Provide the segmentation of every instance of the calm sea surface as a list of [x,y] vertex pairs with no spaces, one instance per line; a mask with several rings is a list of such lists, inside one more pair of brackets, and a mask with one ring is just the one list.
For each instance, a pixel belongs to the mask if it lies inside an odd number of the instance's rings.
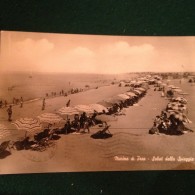
[[[0,99],[5,99],[9,102],[12,102],[13,97],[18,98],[22,96],[24,100],[29,100],[42,97],[45,97],[46,93],[56,92],[58,95],[61,90],[63,90],[66,92],[72,88],[81,88],[85,89],[87,84],[90,88],[94,88],[98,86],[107,85],[114,81],[117,79],[131,78],[129,75],[110,75],[88,74],[65,74],[39,73],[30,74],[24,73],[10,73],[8,74],[0,74]],[[9,87],[13,90],[8,90]]]

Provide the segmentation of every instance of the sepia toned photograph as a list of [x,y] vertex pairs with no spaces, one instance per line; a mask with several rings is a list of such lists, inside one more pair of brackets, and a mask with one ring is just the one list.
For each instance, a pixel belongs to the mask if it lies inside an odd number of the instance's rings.
[[170,37],[162,36],[118,36],[88,35],[0,31],[0,38],[0,165],[0,174],[33,173],[66,172],[123,171],[148,170],[195,170],[195,101],[195,37],[191,36]]

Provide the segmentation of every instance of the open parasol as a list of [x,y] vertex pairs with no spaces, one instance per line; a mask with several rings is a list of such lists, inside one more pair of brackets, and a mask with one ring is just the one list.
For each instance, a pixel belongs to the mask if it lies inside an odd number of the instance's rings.
[[27,132],[25,133],[29,132],[27,133],[33,134],[38,132],[42,130],[42,127],[40,121],[38,119],[30,118],[21,118],[12,123],[13,124],[17,127],[18,130],[22,130]]
[[54,127],[59,128],[57,127],[62,127],[64,122],[63,118],[60,116],[56,114],[52,113],[44,113],[39,116],[36,117],[40,120],[40,122],[43,124],[47,124],[47,125],[49,124],[53,126]]
[[129,99],[129,96],[125,94],[121,94],[117,95],[117,96],[125,100]]
[[63,107],[57,111],[58,114],[62,116],[69,116],[77,114],[79,114],[78,110],[76,108],[72,107]]
[[94,113],[94,108],[93,110],[90,106],[86,105],[79,105],[75,106],[75,109],[79,111],[80,112],[84,112],[89,114]]
[[105,107],[109,108],[113,106],[114,105],[110,102],[108,102],[104,100],[97,103]]
[[11,137],[12,136],[11,131],[8,129],[7,128],[5,125],[0,124],[0,141],[2,142],[6,140],[7,139],[8,141],[9,137]]
[[90,104],[89,107],[90,107],[94,110],[99,113],[104,112],[102,111],[108,112],[108,109],[104,106],[100,104]]
[[137,95],[135,93],[131,92],[126,92],[127,95],[131,97],[136,97]]

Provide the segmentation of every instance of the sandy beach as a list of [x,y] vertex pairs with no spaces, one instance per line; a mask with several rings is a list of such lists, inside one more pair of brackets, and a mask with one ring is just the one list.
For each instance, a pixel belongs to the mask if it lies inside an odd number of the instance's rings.
[[[165,108],[169,100],[161,97],[161,93],[153,90],[153,86],[148,91],[145,97],[140,100],[136,106],[132,106],[122,110],[125,115],[117,116],[115,120],[109,122],[110,126],[110,132],[114,135],[110,139],[101,140],[92,139],[90,135],[103,128],[96,126],[91,128],[90,134],[75,134],[61,135],[60,139],[55,141],[55,146],[43,152],[37,152],[25,150],[21,151],[12,151],[12,154],[0,160],[0,174],[19,173],[57,172],[102,171],[149,170],[195,169],[194,157],[195,146],[194,141],[194,133],[188,133],[181,136],[174,136],[162,134],[158,135],[152,135],[148,134],[148,130],[152,126],[155,116],[160,114],[161,110]],[[17,106],[13,106],[13,119],[23,117],[35,117],[44,112],[55,112],[66,104],[66,102],[71,98],[71,105],[96,103],[106,98],[125,92],[128,88],[115,85],[102,87],[71,95],[67,97],[58,97],[46,100],[46,109],[41,111],[42,100],[24,104],[23,110]],[[7,115],[5,109],[0,109],[1,123],[8,125],[14,131],[18,131],[7,120]]]

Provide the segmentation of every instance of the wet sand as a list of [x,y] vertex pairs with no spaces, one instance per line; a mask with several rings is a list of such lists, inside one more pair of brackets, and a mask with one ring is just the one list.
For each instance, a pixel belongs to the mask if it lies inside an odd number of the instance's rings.
[[[61,135],[60,139],[56,141],[55,147],[44,152],[16,151],[12,151],[12,155],[0,160],[0,174],[19,173],[55,172],[93,171],[109,171],[142,170],[159,170],[182,169],[195,169],[194,161],[186,163],[178,160],[179,156],[184,157],[194,157],[195,145],[194,141],[195,133],[188,133],[181,136],[173,136],[161,134],[159,135],[149,135],[147,130],[152,126],[155,116],[160,114],[161,110],[164,109],[168,101],[160,97],[160,93],[149,88],[147,95],[138,102],[138,106],[133,106],[122,110],[126,115],[117,116],[116,120],[108,122],[111,126],[110,131],[114,137],[103,140],[96,140],[91,138],[90,135],[103,128],[95,127],[91,128],[90,134],[77,134]],[[64,106],[68,99],[71,99],[71,105],[95,103],[105,98],[128,90],[128,88],[113,86],[109,86],[91,90],[81,93],[72,95],[68,97],[59,97],[46,101],[46,110],[43,112],[54,112],[61,107]],[[41,113],[41,101],[24,105],[22,114],[19,108],[14,108],[14,116],[27,117],[36,116]],[[7,125],[5,114],[1,112],[1,117]],[[167,161],[165,161],[165,157],[170,157]],[[155,161],[151,161],[155,157]]]

